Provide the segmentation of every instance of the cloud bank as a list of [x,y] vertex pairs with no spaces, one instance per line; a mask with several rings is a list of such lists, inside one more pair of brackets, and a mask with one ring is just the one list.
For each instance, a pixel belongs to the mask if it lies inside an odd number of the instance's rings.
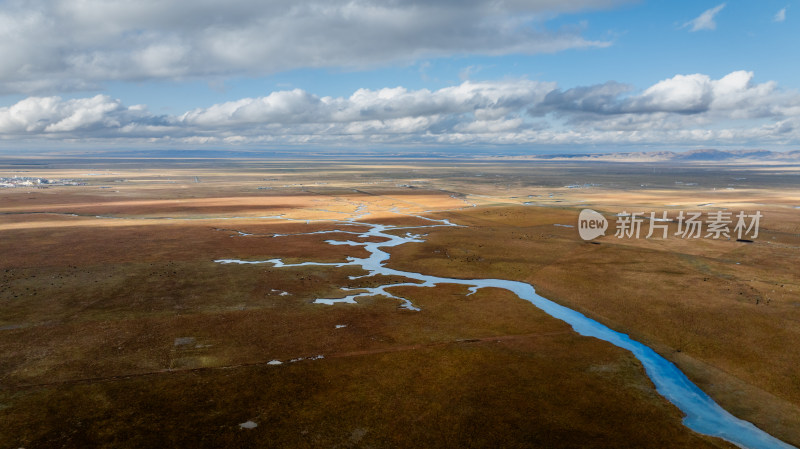
[[753,83],[753,72],[737,71],[715,80],[704,74],[675,75],[636,93],[630,86],[615,82],[563,90],[554,83],[521,79],[484,82],[470,81],[433,91],[402,88],[360,89],[348,97],[323,97],[300,89],[272,92],[266,96],[242,99],[191,110],[179,115],[155,115],[142,105],[128,106],[108,96],[64,100],[58,97],[29,97],[9,107],[0,108],[0,134],[3,140],[125,140],[150,143],[291,145],[508,145],[637,145],[641,144],[666,145],[800,145],[800,93],[781,89],[775,82]]
[[614,6],[624,0],[499,0],[495,1],[337,0],[313,0],[298,2],[291,0],[196,0],[190,3],[180,0],[7,0],[0,11],[0,93],[35,94],[94,89],[110,80],[134,81],[204,77],[256,76],[300,68],[330,67],[359,69],[446,55],[487,55],[548,53],[574,48],[606,46],[609,42],[586,40],[576,29],[548,30],[543,23],[559,14]]

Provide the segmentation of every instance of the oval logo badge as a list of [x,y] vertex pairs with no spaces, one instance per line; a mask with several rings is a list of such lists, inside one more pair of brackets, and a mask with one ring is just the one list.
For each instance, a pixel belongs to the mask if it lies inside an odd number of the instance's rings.
[[584,240],[588,241],[598,237],[604,235],[608,227],[608,223],[605,217],[596,211],[589,209],[584,209],[579,213],[578,228],[580,237]]

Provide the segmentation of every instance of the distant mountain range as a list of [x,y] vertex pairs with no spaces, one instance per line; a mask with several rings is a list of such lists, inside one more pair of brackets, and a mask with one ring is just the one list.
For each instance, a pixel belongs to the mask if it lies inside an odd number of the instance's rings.
[[562,160],[589,161],[630,162],[713,162],[741,163],[754,162],[800,163],[800,150],[796,150],[785,152],[762,150],[732,150],[700,149],[683,152],[662,151],[646,152],[591,153],[573,154],[531,155],[522,156],[500,157],[511,159]]

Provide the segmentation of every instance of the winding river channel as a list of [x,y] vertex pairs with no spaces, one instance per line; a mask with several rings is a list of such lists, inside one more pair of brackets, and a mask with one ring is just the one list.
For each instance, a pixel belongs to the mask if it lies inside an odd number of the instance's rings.
[[[617,332],[577,312],[538,295],[532,285],[522,282],[498,279],[463,279],[440,277],[392,269],[384,266],[391,256],[383,250],[412,242],[422,242],[424,236],[413,232],[424,232],[424,228],[451,226],[458,226],[448,221],[417,217],[428,221],[432,224],[419,226],[397,226],[348,221],[333,221],[343,229],[331,231],[319,231],[312,233],[352,234],[364,239],[378,237],[386,240],[378,242],[359,242],[348,240],[326,240],[330,245],[362,246],[370,255],[365,258],[348,257],[347,262],[334,263],[307,262],[295,264],[288,264],[279,259],[252,261],[232,259],[218,259],[217,263],[260,264],[270,263],[276,267],[291,267],[315,265],[340,267],[345,266],[357,266],[368,272],[363,277],[380,275],[405,277],[416,282],[398,283],[366,288],[350,289],[354,293],[341,298],[319,298],[315,302],[325,304],[331,304],[340,302],[353,303],[360,297],[380,295],[398,300],[405,309],[418,310],[410,301],[387,292],[388,288],[406,285],[429,287],[439,284],[459,284],[469,286],[472,293],[481,288],[490,287],[508,290],[537,307],[551,316],[567,323],[580,335],[598,338],[631,352],[641,363],[660,394],[675,405],[686,415],[683,420],[684,425],[699,433],[722,438],[743,448],[758,449],[790,448],[794,447],[775,438],[748,422],[734,417],[690,381],[676,366],[659,355],[649,347],[632,339],[628,335]],[[352,226],[366,226],[370,229],[365,232],[354,232]]]

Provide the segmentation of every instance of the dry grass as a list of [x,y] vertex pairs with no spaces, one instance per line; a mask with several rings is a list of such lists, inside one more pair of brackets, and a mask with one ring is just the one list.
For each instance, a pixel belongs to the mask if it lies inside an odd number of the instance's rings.
[[[460,223],[470,223],[468,228],[432,230],[425,243],[404,245],[393,251],[392,266],[401,269],[412,269],[443,276],[470,277],[476,276],[514,279],[532,283],[542,295],[578,310],[653,347],[673,361],[730,410],[795,443],[800,442],[800,379],[797,373],[800,357],[787,342],[800,340],[800,283],[795,270],[800,237],[772,230],[768,222],[755,244],[707,240],[689,242],[675,238],[655,241],[602,237],[598,246],[581,241],[575,229],[556,227],[552,223],[576,223],[578,210],[520,207],[469,210],[446,215]],[[745,387],[751,393],[740,394]]]
[[[600,240],[600,246],[579,242],[575,230],[552,225],[574,223],[581,203],[614,213],[617,206],[712,203],[698,192],[683,188],[644,192],[622,188],[599,191],[563,188],[588,174],[567,165],[529,173],[529,168],[498,164],[446,165],[434,161],[393,164],[378,171],[364,164],[301,164],[285,161],[280,164],[244,164],[226,171],[200,167],[163,169],[53,169],[38,175],[64,178],[99,171],[87,187],[0,191],[0,414],[0,447],[730,447],[721,441],[699,436],[680,425],[680,413],[657,394],[638,363],[625,351],[580,335],[505,291],[486,288],[468,297],[464,286],[398,287],[392,292],[409,298],[423,311],[407,312],[385,298],[366,299],[355,305],[312,305],[314,298],[345,296],[341,289],[403,280],[382,278],[352,279],[358,268],[308,267],[275,269],[269,265],[222,265],[211,262],[219,258],[307,260],[337,262],[367,254],[360,248],[325,245],[327,238],[360,239],[351,234],[273,236],[336,229],[331,223],[301,220],[354,219],[367,210],[366,221],[396,224],[430,224],[408,215],[436,212],[468,227],[428,229],[427,242],[393,249],[393,267],[453,277],[497,277],[532,282],[543,295],[581,311],[658,349],[731,411],[798,445],[800,383],[794,368],[800,361],[787,342],[798,340],[798,281],[794,269],[799,219],[790,208],[796,193],[785,189],[780,198],[761,189],[726,201],[776,201],[758,243]],[[265,362],[321,355],[326,358],[271,366]],[[280,214],[297,222],[253,218]],[[238,428],[247,419],[259,423],[253,430]],[[519,206],[530,201],[547,207]],[[604,173],[602,182],[619,178]]]

